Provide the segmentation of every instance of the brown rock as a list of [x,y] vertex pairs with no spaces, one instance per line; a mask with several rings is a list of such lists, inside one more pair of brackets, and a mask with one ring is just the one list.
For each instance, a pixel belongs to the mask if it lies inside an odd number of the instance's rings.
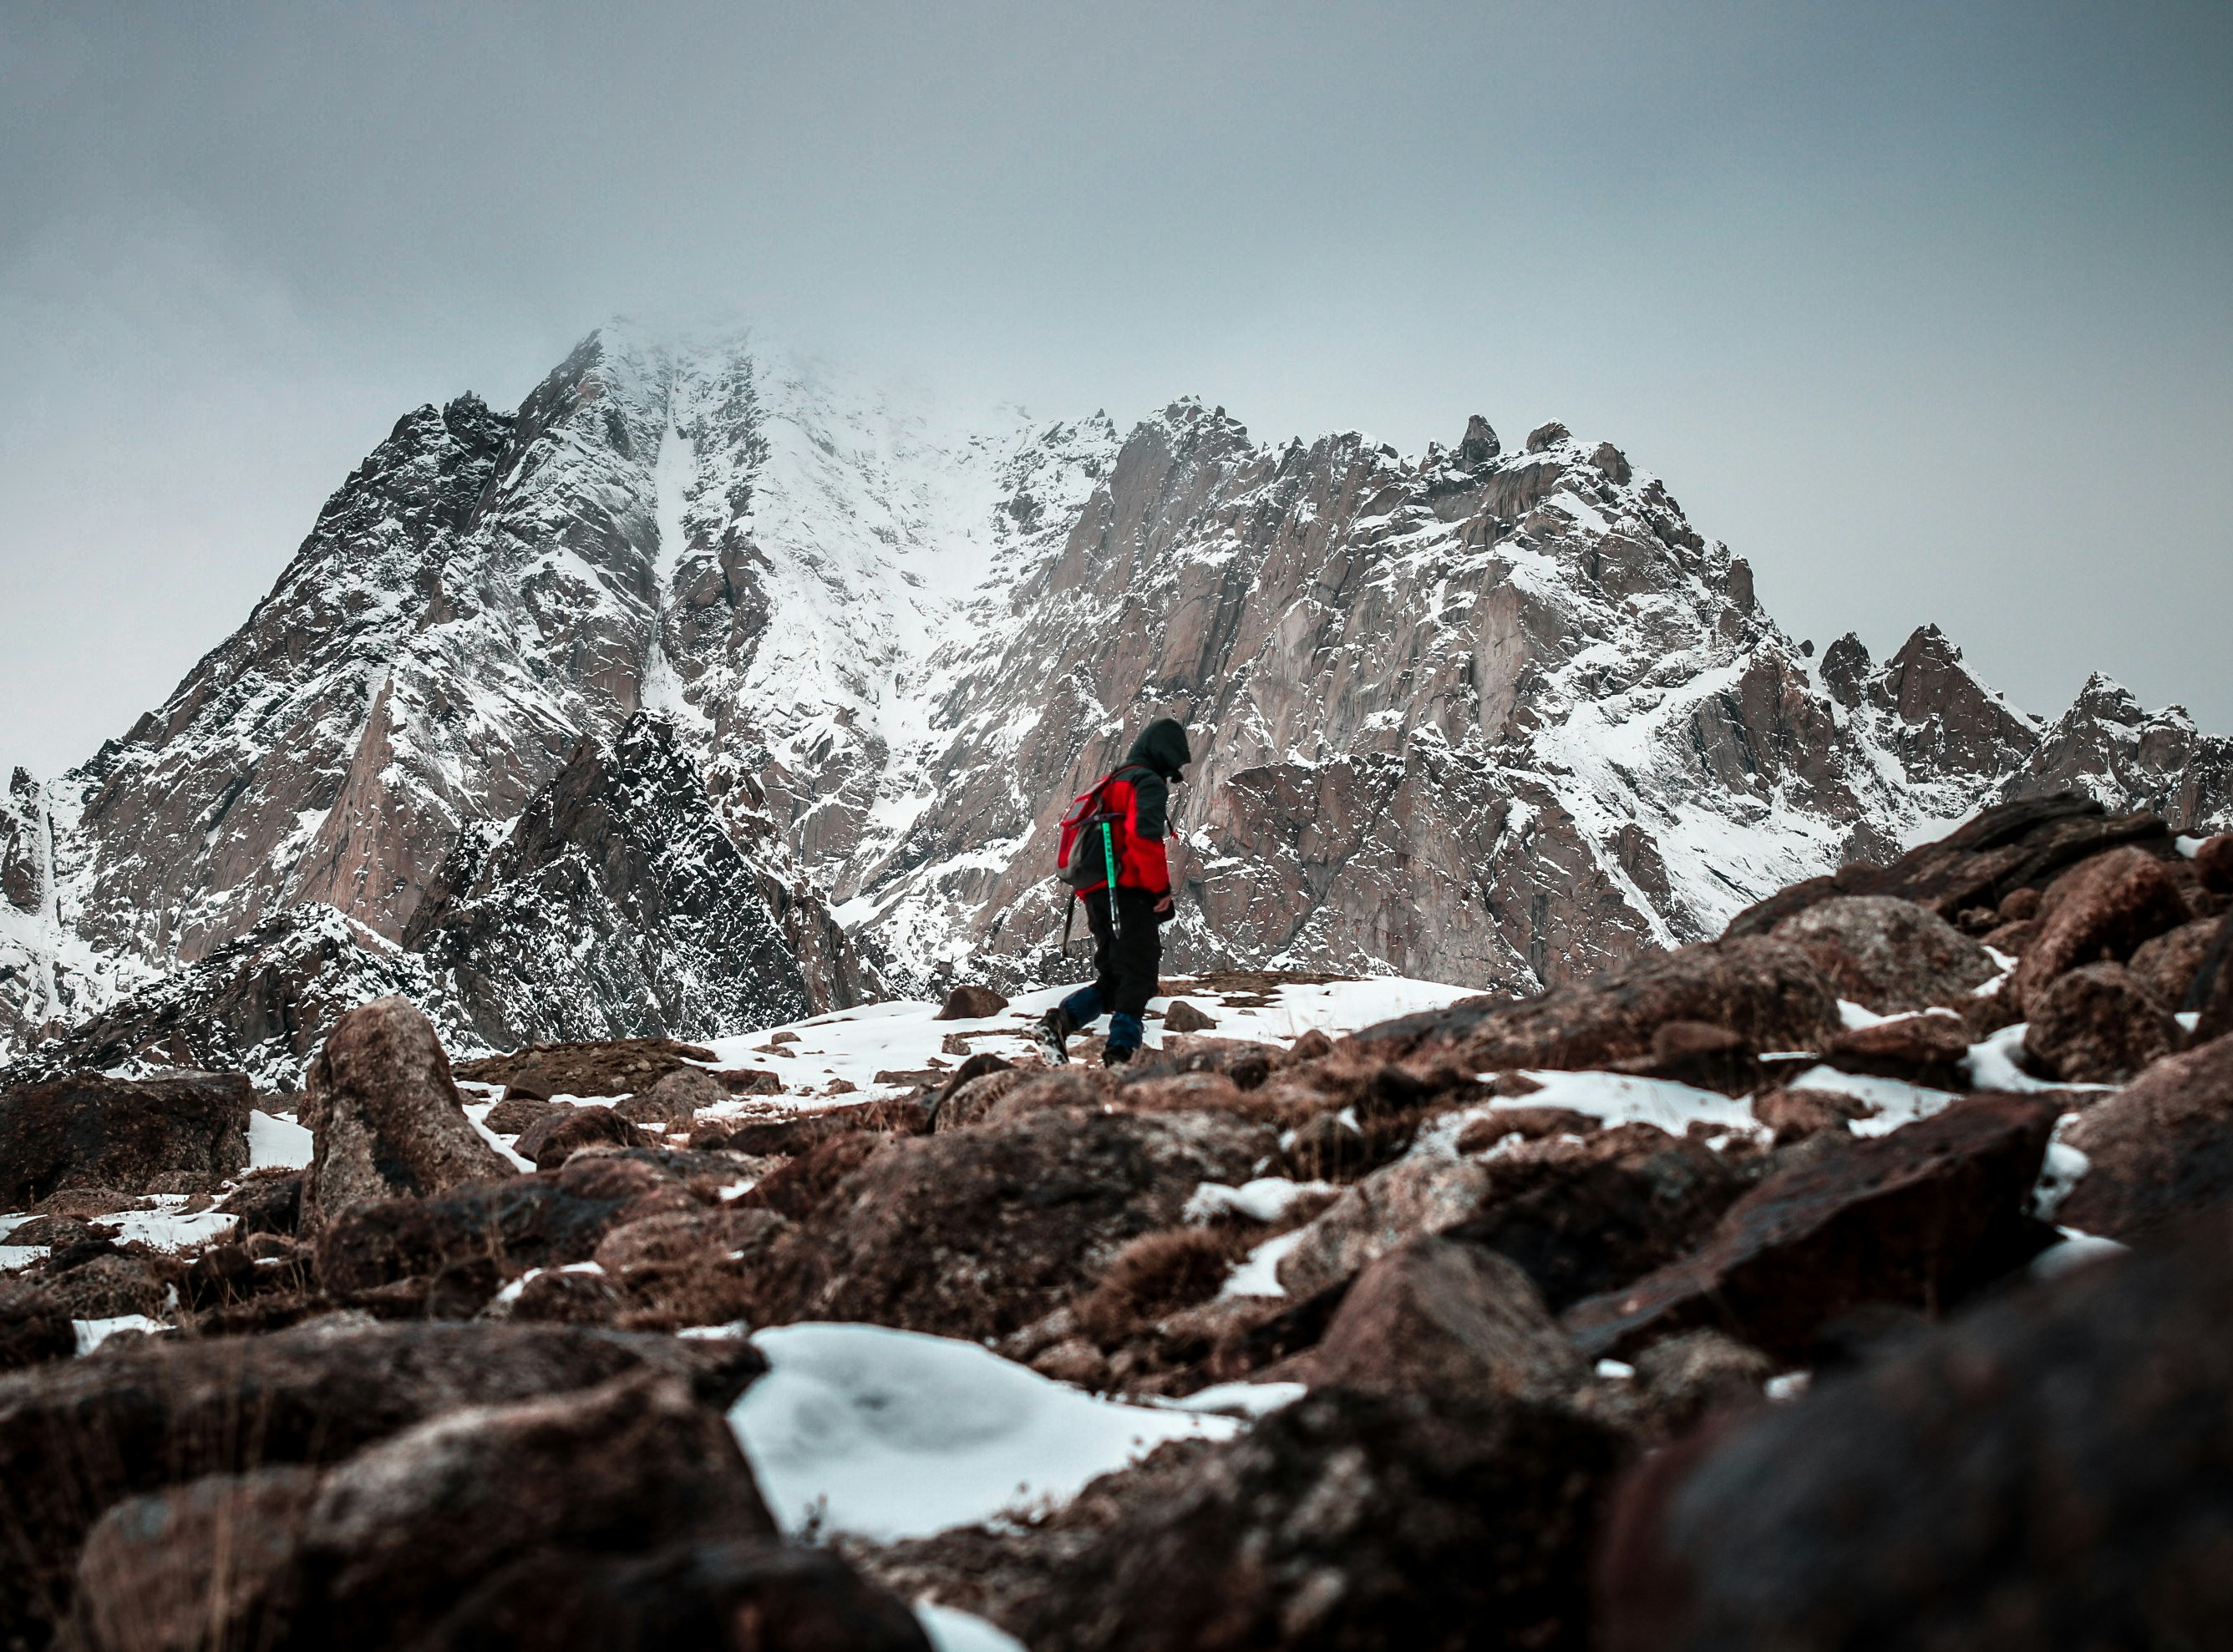
[[1917,1014],[1899,1017],[1864,1027],[1846,1030],[1826,1043],[1820,1052],[1825,1062],[1844,1072],[1892,1077],[1937,1089],[1960,1089],[1969,1088],[1962,1067],[1972,1041],[1969,1028],[1958,1015]]
[[70,1610],[76,1552],[87,1529],[121,1498],[215,1473],[231,1475],[264,1466],[331,1461],[436,1414],[591,1386],[625,1373],[651,1369],[680,1376],[708,1406],[726,1407],[766,1365],[750,1344],[686,1342],[545,1326],[422,1324],[303,1327],[264,1336],[153,1343],[0,1377],[0,1478],[13,1502],[10,1564],[0,1568],[0,1621],[10,1638],[42,1643],[56,1617]]
[[891,1594],[872,1586],[830,1551],[760,1542],[674,1545],[641,1558],[613,1558],[592,1552],[544,1551],[498,1571],[415,1645],[423,1652],[573,1652],[579,1648],[745,1648],[752,1652],[931,1652],[931,1645],[912,1611]]
[[2049,888],[2039,930],[2005,990],[2028,1015],[2037,993],[2068,969],[2102,959],[2123,960],[2145,941],[2188,921],[2189,913],[2177,885],[2158,858],[2137,847],[2125,846],[2100,854],[2065,872]]
[[609,1107],[596,1104],[569,1108],[539,1119],[520,1135],[513,1149],[536,1164],[538,1170],[557,1170],[576,1153],[590,1147],[641,1148],[653,1144],[649,1135]]
[[573,1109],[570,1104],[507,1090],[505,1097],[491,1107],[482,1121],[493,1134],[516,1137],[544,1118],[560,1115]]
[[1613,1652],[1705,1652],[1706,1648],[1958,1648],[1967,1652],[2080,1652],[2112,1646],[2217,1645],[2233,1597],[2222,1563],[2225,1484],[2233,1473],[2233,1437],[2222,1397],[2233,1388],[2232,1236],[2218,1217],[2178,1252],[2118,1258],[1997,1298],[1786,1406],[1764,1408],[1676,1463],[1671,1485],[1625,1487],[1601,1573],[1597,1643]]
[[2026,1055],[2039,1070],[2066,1083],[2121,1083],[2179,1045],[2182,1032],[2164,1005],[2132,972],[2119,963],[2086,965],[2054,978],[2028,1000],[2030,1018],[2023,1044]]
[[1649,1056],[1657,1028],[1672,1021],[1714,1023],[1759,1050],[1813,1049],[1835,1031],[1839,1024],[1834,995],[1804,950],[1784,940],[1750,937],[1736,940],[1691,946],[1640,960],[1600,983],[1558,990],[1518,1005],[1467,999],[1442,1011],[1401,1018],[1364,1031],[1349,1041],[1360,1050],[1384,1059],[1439,1059],[1481,1071],[1512,1068],[1584,1069]]
[[142,1253],[119,1252],[103,1242],[53,1255],[40,1281],[49,1293],[73,1318],[93,1319],[132,1315],[156,1317],[163,1313],[173,1287],[179,1283],[182,1269],[175,1260]]
[[577,1159],[559,1170],[465,1185],[431,1199],[371,1201],[355,1207],[317,1235],[315,1272],[323,1289],[346,1298],[407,1278],[431,1278],[453,1263],[485,1258],[502,1278],[589,1259],[605,1234],[616,1226],[666,1211],[701,1207],[686,1190],[653,1165],[618,1154],[595,1154]]
[[1662,1024],[1653,1032],[1650,1055],[1616,1063],[1616,1070],[1734,1095],[1745,1095],[1758,1086],[1761,1076],[1757,1050],[1727,1028],[1708,1022],[1677,1020]]
[[760,1253],[785,1226],[784,1219],[770,1211],[731,1206],[665,1213],[614,1228],[599,1242],[593,1258],[609,1277],[622,1278],[637,1270],[691,1261],[710,1255],[726,1259],[737,1252]]
[[679,1130],[689,1127],[700,1109],[727,1102],[731,1096],[727,1089],[701,1068],[689,1065],[670,1072],[645,1091],[623,1099],[612,1109],[620,1117],[638,1124],[662,1126]]
[[69,1356],[75,1353],[75,1335],[68,1307],[34,1283],[0,1277],[0,1373]]
[[693,1148],[722,1150],[755,1155],[804,1154],[837,1136],[858,1133],[917,1133],[925,1128],[924,1108],[907,1097],[812,1110],[788,1110],[768,1116],[705,1121],[693,1131]]
[[297,1231],[304,1172],[268,1170],[251,1172],[215,1208],[239,1218],[235,1234],[243,1239],[252,1234],[291,1234]]
[[1801,1089],[1781,1089],[1762,1093],[1751,1101],[1751,1111],[1761,1125],[1771,1131],[1774,1146],[1786,1147],[1822,1134],[1846,1135],[1851,1120],[1872,1115],[1876,1109],[1869,1104],[1843,1093]]
[[1999,905],[1996,913],[2002,925],[2005,925],[2034,920],[2040,915],[2042,901],[2042,891],[2036,888],[2026,887],[2015,889]]
[[2090,1167],[2056,1213],[2057,1221],[2085,1232],[2132,1242],[2233,1196],[2233,1037],[2223,1037],[2158,1063],[2121,1091],[2086,1110],[2065,1132],[2065,1141],[2087,1155]]
[[1480,1153],[1515,1135],[1530,1141],[1566,1135],[1585,1136],[1603,1128],[1601,1121],[1592,1115],[1557,1106],[1502,1106],[1468,1124],[1457,1139],[1456,1148],[1462,1156]]
[[2132,972],[2165,1006],[2175,1010],[2189,1007],[2184,1001],[2226,920],[2205,917],[2147,940],[2134,951],[2129,963]]
[[1520,1266],[1488,1250],[1453,1239],[1422,1234],[1406,1240],[1365,1267],[1347,1292],[1319,1344],[1292,1364],[1293,1373],[1313,1383],[1382,1392],[1419,1390],[1551,1400],[1572,1393],[1588,1372],[1551,1317],[1533,1284]]
[[1698,1254],[1568,1310],[1561,1323],[1586,1354],[1620,1354],[1681,1330],[1716,1325],[1779,1357],[1805,1363],[1819,1328],[1863,1303],[1904,1303],[1935,1311],[1950,1305],[2019,1265],[2039,1248],[2046,1234],[2025,1213],[2055,1114],[2028,1098],[1985,1094],[1957,1101],[1939,1114],[1779,1174],[1734,1205]]
[[1488,1171],[1473,1161],[1422,1154],[1398,1161],[1355,1183],[1305,1227],[1276,1268],[1279,1284],[1292,1298],[1307,1298],[1350,1278],[1411,1237],[1442,1232],[1473,1217],[1493,1184]]
[[[250,1513],[263,1558],[261,1597],[227,1570],[223,1524],[169,1519],[171,1502],[210,1499],[211,1481],[120,1504],[89,1534],[81,1566],[81,1619],[107,1630],[88,1637],[94,1648],[138,1648],[150,1626],[169,1644],[196,1645],[212,1621],[238,1626],[238,1644],[367,1649],[397,1645],[444,1614],[498,1566],[549,1549],[629,1550],[687,1538],[772,1538],[775,1527],[726,1421],[673,1376],[648,1372],[622,1376],[596,1388],[462,1411],[418,1425],[323,1473],[307,1500],[300,1479],[261,1481],[263,1508],[236,1494],[234,1508]],[[201,1588],[179,1599],[179,1548],[197,1536],[204,1541]]]
[[293,1577],[302,1526],[319,1495],[322,1477],[315,1468],[280,1465],[239,1474],[215,1474],[119,1502],[88,1532],[77,1570],[73,1643],[93,1652],[186,1652],[206,1647],[273,1647],[284,1643],[285,1618],[296,1603]]
[[1214,1031],[1218,1024],[1215,1020],[1185,999],[1173,1001],[1165,1012],[1163,1018],[1165,1031],[1171,1033],[1188,1033]]
[[947,996],[934,1020],[981,1019],[996,1015],[1008,1007],[1009,998],[991,988],[980,985],[966,984],[954,987]]
[[1685,1434],[1710,1413],[1730,1408],[1747,1408],[1761,1404],[1764,1382],[1779,1373],[1777,1362],[1765,1353],[1709,1328],[1679,1334],[1651,1344],[1635,1357],[1637,1390],[1654,1428],[1663,1438]]
[[1334,1043],[1322,1030],[1309,1029],[1294,1039],[1288,1050],[1292,1058],[1299,1061],[1316,1060],[1331,1053]]
[[863,1166],[889,1138],[861,1132],[850,1132],[829,1138],[758,1180],[734,1202],[739,1207],[770,1211],[794,1221],[801,1220],[820,1210],[854,1173]]
[[1342,1649],[1360,1652],[1484,1645],[1570,1649],[1586,1643],[1585,1579],[1598,1506],[1621,1454],[1618,1436],[1566,1407],[1438,1394],[1364,1394],[1328,1387],[1267,1416],[1236,1441],[1180,1462],[1172,1483],[1139,1499],[1019,1600],[1005,1625],[1037,1652],[1142,1652],[1167,1648]]
[[718,1058],[709,1049],[663,1037],[532,1044],[512,1055],[479,1058],[458,1064],[457,1076],[478,1083],[507,1085],[531,1096],[622,1096],[650,1089],[661,1076],[687,1065],[712,1063]]
[[309,1070],[302,1120],[314,1133],[314,1155],[302,1187],[301,1226],[312,1234],[356,1204],[373,1200],[433,1195],[473,1180],[511,1175],[512,1167],[483,1139],[465,1115],[448,1063],[431,1023],[405,998],[389,996],[361,1006],[341,1018]]
[[1833,985],[1839,997],[1855,1001],[1882,1015],[1954,1003],[2000,972],[1981,944],[1965,936],[1936,914],[1914,902],[1885,896],[1847,896],[1824,901],[1777,925],[1774,935],[1801,946]]
[[529,1323],[590,1325],[614,1325],[630,1304],[615,1285],[598,1272],[571,1267],[540,1272],[528,1278],[518,1295],[508,1304],[492,1308],[491,1316]]
[[1981,937],[1980,944],[2008,957],[2020,959],[2038,930],[2038,922],[2035,919],[2002,924]]
[[2233,894],[2233,833],[2221,833],[2204,841],[2193,855],[2194,868],[2205,888],[2219,894]]
[[150,1080],[119,1080],[88,1072],[16,1088],[0,1095],[0,1208],[20,1211],[65,1187],[101,1187],[145,1193],[166,1175],[182,1172],[218,1181],[238,1174],[248,1163],[247,1128],[254,1095],[247,1079],[239,1074],[190,1073]]
[[1695,1141],[1674,1137],[1647,1124],[1633,1123],[1597,1132],[1579,1142],[1541,1142],[1534,1158],[1518,1154],[1487,1166],[1492,1184],[1477,1213],[1449,1234],[1494,1251],[1519,1265],[1554,1311],[1644,1275],[1691,1252],[1747,1186],[1738,1167]]
[[1090,1284],[1123,1244],[1143,1233],[1177,1225],[1185,1203],[1203,1180],[1238,1184],[1277,1148],[1273,1132],[1215,1114],[1124,1115],[1051,1109],[950,1134],[889,1140],[775,1246],[764,1277],[766,1324],[804,1319],[856,1320],[973,1339],[1000,1336],[1038,1318]]

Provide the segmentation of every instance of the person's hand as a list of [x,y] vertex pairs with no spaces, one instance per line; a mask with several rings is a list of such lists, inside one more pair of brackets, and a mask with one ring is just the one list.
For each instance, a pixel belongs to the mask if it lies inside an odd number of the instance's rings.
[[1167,892],[1159,898],[1153,909],[1158,917],[1167,917],[1172,914],[1174,908],[1174,901],[1172,894]]

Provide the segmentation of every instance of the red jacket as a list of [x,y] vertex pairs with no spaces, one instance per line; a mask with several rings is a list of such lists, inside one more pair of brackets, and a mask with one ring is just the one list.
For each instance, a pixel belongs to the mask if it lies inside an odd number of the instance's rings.
[[[1103,787],[1103,807],[1121,816],[1127,829],[1121,834],[1116,881],[1119,887],[1145,890],[1160,897],[1170,893],[1170,879],[1164,839],[1168,828],[1169,786],[1162,776],[1143,764],[1129,764],[1116,771]],[[1084,887],[1095,889],[1106,887],[1105,876]]]

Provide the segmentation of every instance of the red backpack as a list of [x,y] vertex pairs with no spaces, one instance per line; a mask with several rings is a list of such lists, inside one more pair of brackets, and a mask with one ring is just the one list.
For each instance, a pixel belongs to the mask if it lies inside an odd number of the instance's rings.
[[1109,887],[1112,922],[1116,922],[1114,890],[1131,834],[1124,810],[1108,808],[1104,794],[1116,777],[1113,772],[1076,797],[1060,821],[1057,875],[1069,888],[1061,946],[1066,953],[1077,901],[1087,891]]
[[1076,893],[1115,884],[1130,830],[1123,810],[1107,808],[1103,795],[1115,777],[1113,772],[1076,797],[1060,821],[1057,875]]

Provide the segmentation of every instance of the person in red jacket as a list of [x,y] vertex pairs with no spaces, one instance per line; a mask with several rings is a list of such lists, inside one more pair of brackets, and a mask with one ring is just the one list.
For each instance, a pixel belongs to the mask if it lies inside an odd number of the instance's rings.
[[1175,913],[1165,839],[1169,832],[1169,788],[1182,781],[1192,756],[1183,725],[1169,718],[1152,720],[1130,745],[1125,761],[1100,787],[1102,807],[1116,814],[1122,825],[1112,856],[1116,864],[1116,888],[1111,892],[1105,875],[1080,891],[1094,942],[1095,979],[1042,1016],[1034,1037],[1051,1063],[1067,1062],[1066,1039],[1108,1012],[1111,1020],[1103,1057],[1106,1065],[1120,1065],[1132,1059],[1143,1043],[1144,1011],[1158,987],[1161,953],[1160,928]]

